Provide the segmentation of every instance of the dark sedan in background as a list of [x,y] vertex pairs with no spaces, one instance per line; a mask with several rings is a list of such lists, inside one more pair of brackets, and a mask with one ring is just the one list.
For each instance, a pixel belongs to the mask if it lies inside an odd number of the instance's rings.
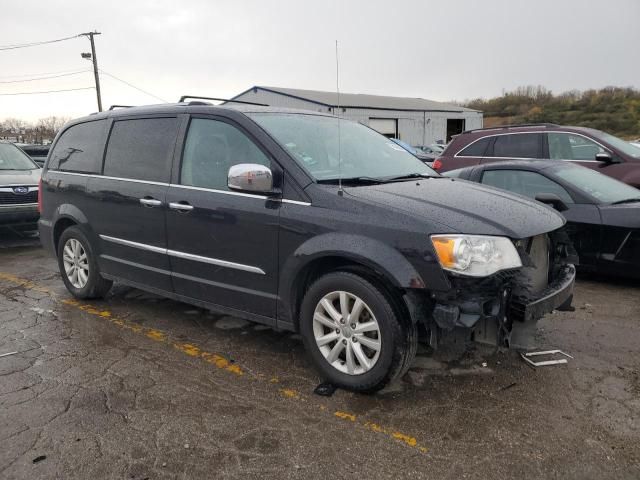
[[50,145],[26,144],[17,144],[17,146],[29,156],[38,166],[42,167],[46,160],[50,147]]
[[567,162],[537,160],[529,161],[521,160],[482,164],[448,172],[444,175],[484,184],[517,193],[549,204],[561,211],[568,221],[567,229],[580,258],[581,269],[640,278],[640,190],[590,169]]

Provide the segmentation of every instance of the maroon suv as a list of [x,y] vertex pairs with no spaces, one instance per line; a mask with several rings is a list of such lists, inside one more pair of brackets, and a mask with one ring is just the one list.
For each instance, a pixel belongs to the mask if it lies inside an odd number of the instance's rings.
[[454,137],[440,158],[434,162],[433,169],[443,172],[478,164],[505,160],[532,159],[547,159],[569,161],[591,168],[640,189],[640,149],[623,140],[598,130],[581,127],[566,127],[553,124],[528,124],[471,130]]

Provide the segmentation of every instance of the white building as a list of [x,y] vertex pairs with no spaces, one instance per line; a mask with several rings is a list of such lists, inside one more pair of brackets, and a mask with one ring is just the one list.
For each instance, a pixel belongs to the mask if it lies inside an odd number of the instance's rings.
[[423,146],[438,142],[448,143],[452,136],[467,130],[483,127],[483,112],[454,105],[418,98],[395,97],[359,94],[340,93],[339,100],[337,92],[330,92],[274,87],[254,86],[232,99],[265,104],[271,106],[329,112],[364,124],[389,137],[397,138],[414,146]]

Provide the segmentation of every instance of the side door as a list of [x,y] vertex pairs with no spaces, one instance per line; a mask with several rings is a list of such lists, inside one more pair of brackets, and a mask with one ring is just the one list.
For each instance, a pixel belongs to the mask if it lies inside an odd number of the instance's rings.
[[244,163],[262,164],[272,169],[275,186],[281,186],[282,171],[266,150],[246,130],[225,117],[195,116],[190,119],[184,139],[180,161],[174,170],[174,180],[167,193],[167,243],[175,292],[181,295],[231,309],[250,313],[266,319],[274,319],[276,315],[278,268],[278,242],[280,198],[231,191],[227,186],[228,171],[231,166]]
[[569,209],[561,213],[567,220],[567,232],[573,243],[579,255],[581,265],[596,265],[602,239],[602,225],[600,213],[596,205],[580,203],[576,203],[570,193],[563,186],[551,179],[537,172],[522,170],[492,169],[485,169],[481,175],[481,183],[489,185],[533,198],[542,193],[549,193],[554,194],[561,198]]
[[539,159],[543,157],[543,134],[539,132],[521,132],[517,133],[512,133],[500,134],[493,137],[493,141],[484,156],[481,163],[490,163],[505,160],[524,160]]
[[88,207],[92,225],[99,238],[99,263],[102,271],[139,285],[172,292],[170,265],[166,250],[166,230],[165,226],[166,196],[170,179],[174,151],[180,119],[176,116],[116,119],[111,126],[106,148],[102,175],[93,176],[88,180],[87,189],[89,201]]

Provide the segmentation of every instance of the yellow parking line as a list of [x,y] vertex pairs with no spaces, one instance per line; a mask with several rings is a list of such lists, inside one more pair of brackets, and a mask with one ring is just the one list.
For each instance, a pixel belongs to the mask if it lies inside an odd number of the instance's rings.
[[[168,345],[191,357],[199,358],[219,369],[224,370],[238,376],[246,375],[241,367],[221,355],[203,350],[198,346],[191,343],[173,341],[167,333],[157,329],[142,326],[118,317],[108,310],[97,308],[93,305],[69,298],[59,300],[65,305],[82,311],[88,314],[105,320],[118,327],[136,334],[141,334],[154,341]],[[382,434],[395,441],[399,442],[403,445],[413,448],[422,453],[426,453],[428,449],[417,442],[416,438],[398,431],[393,430],[368,421],[362,421],[354,414],[342,411],[335,411],[332,416],[354,424],[374,433]],[[0,272],[0,279],[28,289],[48,294],[56,300],[56,295],[52,290],[38,285],[30,280],[24,279],[9,273]],[[309,401],[308,397],[293,389],[280,388],[279,392],[284,397],[291,400]],[[267,383],[275,384],[280,382],[279,377],[271,377]],[[263,375],[250,377],[257,380],[265,379]],[[317,405],[321,411],[326,412],[327,408],[323,405]]]
[[61,302],[66,305],[71,306],[92,315],[100,317],[123,329],[131,331],[134,333],[141,333],[151,340],[173,346],[177,350],[190,356],[195,357],[199,357],[220,369],[228,371],[239,376],[244,375],[243,371],[239,366],[234,364],[229,360],[218,354],[201,350],[198,346],[188,343],[174,341],[164,332],[157,329],[141,326],[135,323],[124,320],[117,317],[107,310],[100,310],[89,304],[82,303],[74,299],[65,299]]

